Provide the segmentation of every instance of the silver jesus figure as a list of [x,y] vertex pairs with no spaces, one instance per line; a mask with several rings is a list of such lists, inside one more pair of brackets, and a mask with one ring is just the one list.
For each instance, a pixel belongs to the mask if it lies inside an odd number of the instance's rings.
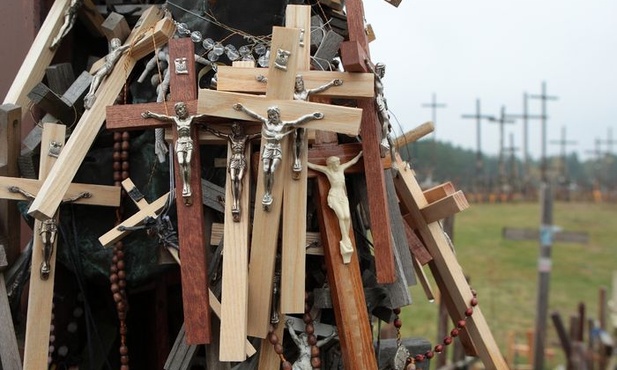
[[312,120],[318,120],[323,119],[324,115],[320,112],[316,112],[302,116],[293,121],[282,121],[280,117],[280,111],[278,107],[274,106],[267,109],[267,117],[263,117],[242,105],[238,103],[232,107],[236,110],[241,111],[249,116],[262,122],[262,138],[266,140],[261,159],[263,167],[265,192],[262,199],[262,205],[265,211],[269,211],[273,201],[272,196],[272,192],[274,180],[274,175],[282,158],[281,140],[294,130],[287,130],[288,126],[296,126]]
[[209,127],[204,128],[209,132],[218,137],[226,139],[229,143],[231,150],[231,154],[228,165],[228,170],[232,184],[231,185],[231,191],[233,200],[232,207],[232,215],[235,222],[240,222],[240,200],[242,189],[242,182],[247,164],[245,156],[246,144],[251,140],[262,135],[259,133],[249,135],[245,134],[242,124],[234,122],[231,127],[232,134],[227,134],[213,129]]
[[95,94],[103,79],[111,73],[115,65],[125,51],[130,48],[130,45],[122,45],[120,38],[113,38],[110,42],[110,52],[104,58],[104,64],[94,75],[88,93],[84,98],[84,109],[91,109],[96,99],[96,95]]
[[175,149],[177,161],[180,166],[183,184],[182,196],[186,205],[192,204],[192,191],[190,185],[191,172],[190,168],[193,149],[193,141],[191,137],[191,125],[194,120],[206,116],[204,115],[189,115],[187,105],[183,102],[179,102],[174,105],[176,116],[169,116],[147,111],[142,113],[142,118],[153,118],[160,121],[165,122],[175,123],[178,138],[175,144]]
[[[319,93],[325,91],[331,87],[335,86],[339,86],[343,84],[342,79],[335,79],[321,86],[311,89],[306,89],[302,75],[297,75],[295,80],[294,93],[294,100],[308,101],[309,97],[313,94]],[[294,141],[293,145],[294,149],[294,159],[292,167],[292,178],[299,179],[302,170],[301,155],[302,144],[304,139],[305,129],[303,128],[298,128],[294,130]]]

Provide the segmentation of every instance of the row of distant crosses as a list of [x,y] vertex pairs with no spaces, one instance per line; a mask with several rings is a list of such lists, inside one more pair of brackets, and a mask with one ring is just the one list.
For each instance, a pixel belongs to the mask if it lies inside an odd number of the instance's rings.
[[[462,119],[476,119],[476,135],[477,147],[475,173],[476,183],[473,190],[476,194],[489,192],[484,173],[484,164],[481,146],[481,120],[499,124],[500,130],[498,166],[498,179],[493,190],[498,194],[514,192],[512,184],[518,178],[523,178],[520,190],[524,196],[529,196],[531,182],[528,149],[528,120],[541,120],[541,153],[540,180],[544,183],[548,182],[548,168],[546,152],[547,140],[546,136],[547,110],[547,102],[558,100],[556,96],[547,96],[546,83],[542,82],[541,94],[535,95],[523,94],[523,112],[519,114],[506,114],[504,105],[502,106],[499,117],[481,114],[481,108],[480,99],[476,99],[476,112],[472,114],[462,114]],[[519,177],[514,154],[518,149],[514,145],[513,134],[509,136],[510,144],[509,148],[504,145],[504,124],[513,124],[515,119],[523,119],[523,138],[522,173]],[[574,141],[566,139],[566,126],[562,127],[560,140],[551,140],[550,143],[560,145],[560,160],[557,171],[557,184],[566,187],[570,185],[569,177],[566,162],[567,146],[578,144]],[[595,139],[595,149],[587,153],[594,155],[598,163],[604,157],[613,155],[612,145],[616,143],[612,137],[612,129],[609,127],[606,139]],[[432,93],[432,102],[423,104],[422,107],[432,109],[432,121],[436,125],[436,114],[438,108],[446,108],[446,104],[437,102],[436,94]],[[537,99],[541,101],[541,114],[537,115],[528,114],[528,99]],[[511,167],[509,176],[507,173],[505,158],[509,154]],[[600,168],[596,172],[595,187],[600,187]],[[601,145],[606,145],[606,152],[601,150]]]

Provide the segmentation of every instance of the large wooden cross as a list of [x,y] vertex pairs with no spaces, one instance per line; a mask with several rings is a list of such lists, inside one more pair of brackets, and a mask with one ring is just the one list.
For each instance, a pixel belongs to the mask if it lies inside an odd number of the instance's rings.
[[[279,49],[290,52],[286,70],[275,67],[276,60],[272,57],[269,71],[266,98],[250,95],[200,89],[198,111],[213,116],[235,119],[248,119],[257,121],[257,119],[233,108],[235,104],[239,104],[264,116],[271,106],[279,107],[282,121],[300,118],[308,112],[320,112],[325,118],[302,124],[305,128],[333,131],[350,135],[358,135],[360,113],[358,109],[298,101],[293,101],[293,88],[296,76],[300,29],[274,27],[271,50],[274,56]],[[267,335],[271,309],[272,287],[281,211],[285,172],[290,170],[289,157],[283,154],[279,168],[275,173],[272,194],[273,201],[268,212],[257,206],[254,215],[249,276],[249,314],[248,331],[249,335],[263,338]],[[256,196],[260,200],[265,192],[263,170],[258,172]],[[285,137],[280,144],[284,151],[289,145]],[[305,229],[293,228],[295,235],[305,233]],[[262,139],[262,154],[264,144]]]
[[[49,325],[51,321],[55,271],[56,249],[55,226],[58,217],[51,220],[41,221],[35,221],[34,230],[34,236],[28,305],[26,329],[26,336],[24,354],[24,368],[43,368],[47,366],[49,338]],[[29,196],[38,193],[47,174],[54,164],[57,153],[50,152],[50,148],[61,148],[64,143],[66,126],[52,123],[44,123],[41,152],[39,180],[8,177],[0,177],[0,199],[27,200]],[[74,203],[79,204],[117,207],[120,203],[120,191],[118,187],[111,186],[80,184],[70,184],[65,197],[74,199],[78,198]],[[84,198],[79,195],[90,194]]]
[[128,75],[138,60],[151,52],[155,46],[162,46],[173,33],[175,28],[172,20],[168,18],[161,19],[165,12],[153,6],[144,13],[124,44],[132,46],[120,58],[113,71],[101,84],[98,94],[96,104],[82,115],[66,146],[60,155],[56,164],[44,183],[39,193],[29,209],[28,213],[41,221],[53,217],[81,163],[89,150],[105,120],[105,106],[113,104],[124,84]]
[[[192,158],[188,163],[191,174],[188,178],[188,184],[185,184],[181,166],[175,165],[175,180],[178,185],[189,185],[192,192],[191,198],[196,201],[186,202],[187,196],[180,191],[176,191],[176,197],[180,251],[183,262],[181,266],[184,313],[187,341],[190,344],[210,343],[210,315],[208,307],[208,289],[206,257],[204,234],[203,208],[201,202],[201,168],[198,145],[195,147]],[[193,42],[188,38],[170,40],[169,49],[172,72],[170,78],[171,101],[162,103],[150,103],[135,105],[123,105],[107,107],[107,128],[111,130],[118,129],[140,129],[171,126],[167,123],[142,117],[143,112],[150,111],[160,115],[169,116],[173,115],[171,107],[178,102],[185,102],[189,115],[195,114],[197,88],[196,83]],[[193,142],[198,143],[195,124],[188,129]],[[178,139],[178,130],[174,130],[174,142]],[[176,65],[175,60],[184,62]]]

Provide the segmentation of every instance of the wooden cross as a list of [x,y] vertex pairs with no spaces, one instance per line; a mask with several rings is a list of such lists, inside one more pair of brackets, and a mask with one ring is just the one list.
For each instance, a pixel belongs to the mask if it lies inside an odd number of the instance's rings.
[[[366,177],[368,193],[369,213],[373,238],[377,277],[378,283],[391,283],[395,281],[394,262],[392,240],[390,236],[391,224],[387,198],[384,169],[380,159],[381,124],[378,117],[373,99],[358,99],[358,107],[363,109],[362,124],[362,137],[365,173],[372,175]],[[341,58],[346,70],[357,72],[369,72],[365,61],[370,58],[367,35],[364,25],[364,13],[362,0],[347,0],[346,8],[349,36],[349,40],[341,44]]]
[[[206,266],[206,255],[204,239],[204,227],[200,176],[201,168],[198,145],[186,167],[175,166],[175,182],[188,187],[192,194],[176,192],[179,240],[183,263],[181,267],[183,300],[187,340],[189,344],[210,343],[210,323],[208,305],[208,286]],[[179,102],[185,103],[189,115],[195,114],[196,82],[193,42],[188,38],[170,40],[169,47],[171,68],[177,68],[171,75],[170,87],[172,102],[112,106],[107,108],[107,129],[141,129],[170,126],[168,122],[142,118],[142,112],[150,111],[170,118],[168,108]],[[182,135],[186,138],[190,137],[193,142],[198,143],[195,124],[186,127],[187,133]],[[175,59],[183,59],[186,64],[175,65]],[[184,177],[184,168],[188,168],[191,175]],[[178,130],[174,130],[174,141],[178,140]]]
[[[322,175],[317,175],[316,183],[318,202],[318,218],[326,263],[329,286],[332,292],[332,297],[344,364],[346,369],[377,369],[370,324],[368,316],[357,252],[352,253],[350,263],[345,264],[339,249],[339,243],[341,239],[341,232],[338,226],[339,222],[338,218],[328,205],[328,194],[330,187],[328,180]],[[324,164],[327,158],[334,155],[340,158],[341,163],[346,163],[358,153],[358,146],[322,146],[314,145],[313,149],[309,151],[309,162],[319,164]],[[355,247],[354,235],[350,229],[349,236]],[[357,163],[356,168],[362,165]]]
[[[265,114],[269,107],[275,106],[279,108],[282,121],[301,117],[307,112],[318,112],[323,114],[324,119],[312,121],[302,126],[307,128],[334,131],[356,136],[361,112],[358,109],[297,101],[293,101],[293,86],[295,81],[297,66],[299,29],[274,28],[271,50],[285,50],[290,52],[286,71],[275,67],[275,60],[272,58],[267,87],[266,98],[243,94],[204,90],[200,90],[198,112],[205,112],[209,115],[234,119],[257,119],[233,108],[238,103],[260,114]],[[284,173],[289,170],[288,156],[283,155],[279,168],[275,173],[272,194],[273,203],[269,207],[270,211],[263,211],[260,207],[256,207],[253,225],[253,232],[251,248],[251,265],[249,271],[249,318],[248,329],[249,335],[263,338],[267,335],[270,317],[272,282],[280,218]],[[261,200],[265,191],[263,170],[258,173],[256,196]],[[304,233],[306,229],[300,230],[296,227],[292,227],[296,235]],[[281,148],[287,148],[288,142],[284,139],[281,143]]]
[[59,157],[57,163],[47,178],[40,191],[29,210],[29,214],[38,219],[43,220],[51,218],[60,204],[69,185],[97,135],[105,119],[105,106],[113,104],[127,77],[138,60],[151,52],[155,44],[159,46],[165,43],[173,33],[174,29],[173,20],[166,18],[162,19],[164,12],[153,5],[149,10],[144,13],[124,44],[131,45],[130,49],[121,57],[112,73],[101,83],[96,104],[82,115],[66,146]]
[[[51,321],[56,254],[54,254],[57,216],[53,219],[41,222],[37,220],[34,226],[34,238],[30,281],[28,310],[27,314],[29,318],[37,318],[27,320],[24,359],[24,367],[29,368],[43,368],[47,366],[49,338],[49,325]],[[58,152],[49,152],[62,147],[65,136],[66,126],[45,122],[44,126],[41,152],[39,180],[8,177],[0,177],[0,199],[21,200],[28,199],[31,195],[39,192],[47,174],[51,169]],[[120,188],[110,186],[79,184],[70,184],[65,197],[72,199],[76,199],[75,204],[82,204],[117,207],[120,203]],[[91,194],[87,197],[80,197],[85,194]]]
[[[447,185],[435,187],[431,191],[423,192],[413,174],[412,170],[396,155],[396,162],[398,169],[397,175],[394,180],[401,206],[410,213],[406,218],[411,227],[416,229],[433,258],[429,265],[441,292],[451,317],[456,322],[464,318],[463,314],[468,307],[473,296],[468,283],[441,226],[438,221],[448,215],[463,209],[468,205],[462,193],[453,191],[452,186]],[[467,337],[471,339],[473,347],[467,346],[468,351],[475,350],[487,369],[508,369],[507,364],[503,358],[481,311],[478,305],[473,310],[473,315],[467,318],[463,339]]]

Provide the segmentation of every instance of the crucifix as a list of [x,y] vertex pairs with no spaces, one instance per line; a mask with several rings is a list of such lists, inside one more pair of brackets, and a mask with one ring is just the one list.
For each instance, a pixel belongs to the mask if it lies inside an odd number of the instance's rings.
[[[171,121],[175,124],[174,135],[175,147],[179,166],[175,166],[175,184],[182,184],[182,192],[176,192],[180,252],[183,262],[181,266],[183,301],[187,340],[191,344],[210,343],[210,324],[208,304],[208,289],[206,255],[204,239],[203,210],[201,199],[201,166],[198,148],[192,149],[197,140],[195,123],[203,115],[195,115],[196,81],[193,42],[188,38],[169,40],[170,61],[183,59],[183,63],[173,63],[169,68],[175,68],[170,77],[171,98],[175,105],[176,116],[166,113],[171,102],[124,105],[107,107],[107,129],[122,129],[129,130],[170,126]],[[145,117],[158,118],[152,120]]]
[[[284,121],[294,120],[305,115],[307,112],[320,113],[324,118],[305,123],[303,127],[344,133],[350,135],[357,135],[359,126],[360,111],[354,108],[340,107],[292,100],[297,67],[299,30],[274,27],[272,50],[282,49],[290,52],[285,70],[275,67],[275,60],[271,60],[266,93],[266,98],[243,94],[205,90],[200,90],[198,111],[214,116],[235,119],[257,119],[233,108],[237,104],[264,115],[270,107],[276,106],[280,112],[280,119]],[[249,320],[248,327],[249,335],[263,337],[267,336],[270,314],[272,283],[280,217],[283,189],[282,179],[290,172],[289,155],[281,155],[280,171],[275,172],[271,194],[272,202],[268,212],[256,206],[253,227],[253,232],[251,252],[251,265],[249,271]],[[256,195],[260,200],[265,193],[264,172],[260,171],[258,175]],[[305,227],[301,230],[294,224],[288,231],[296,236],[305,233]],[[286,137],[282,137],[281,150],[287,149],[289,144]],[[267,152],[263,150],[266,143],[262,143],[262,155]],[[305,218],[305,214],[298,216]]]
[[53,216],[78,168],[96,137],[105,119],[105,106],[113,104],[124,84],[128,75],[138,60],[153,51],[154,44],[161,45],[167,41],[174,31],[174,25],[172,20],[168,18],[163,18],[164,12],[153,5],[144,13],[127,39],[124,45],[131,45],[130,49],[122,55],[116,64],[118,66],[101,84],[96,104],[82,115],[64,149],[60,155],[56,164],[42,186],[40,191],[30,207],[29,214],[40,220],[49,219]]
[[[43,368],[47,366],[47,362],[49,339],[49,325],[51,321],[56,254],[55,253],[57,234],[57,215],[56,217],[43,221],[35,220],[34,233],[34,239],[27,316],[32,319],[27,320],[24,359],[24,368]],[[51,170],[60,149],[63,145],[65,137],[66,126],[52,123],[44,123],[41,152],[39,180],[5,177],[0,177],[0,198],[16,200],[32,199],[39,190],[47,174]],[[70,184],[64,202],[73,201],[77,204],[83,204],[118,207],[120,203],[120,188],[110,186],[79,184]]]
[[[348,254],[349,262],[345,264],[345,256],[340,253],[340,240],[346,236],[352,246],[355,245],[353,231],[348,229],[346,235],[342,235],[339,225],[340,216],[331,209],[331,191],[341,191],[339,180],[334,184],[328,181],[325,176],[314,173],[316,177],[316,185],[318,201],[318,218],[322,243],[324,247],[324,256],[327,268],[328,282],[331,290],[335,316],[338,330],[344,364],[346,369],[377,369],[372,339],[371,331],[357,253]],[[309,152],[309,165],[312,169],[312,163],[322,164],[335,155],[343,163],[351,163],[359,159],[358,146],[320,146],[316,144]],[[346,182],[342,173],[342,180],[342,186]]]
[[489,122],[498,123],[500,132],[499,141],[498,171],[498,186],[497,193],[500,194],[504,193],[504,188],[506,184],[506,176],[504,156],[504,143],[505,137],[504,128],[505,124],[513,124],[514,121],[506,119],[505,106],[502,105],[499,118],[495,118],[493,117],[489,118]]
[[476,159],[475,174],[476,180],[474,184],[475,187],[474,192],[476,196],[478,196],[485,191],[485,184],[482,178],[484,170],[483,171],[484,166],[481,145],[481,123],[482,119],[490,119],[494,117],[490,116],[481,114],[481,106],[480,99],[476,99],[476,110],[475,114],[465,114],[461,115],[461,118],[466,119],[476,119],[476,142],[477,146],[476,153]]

